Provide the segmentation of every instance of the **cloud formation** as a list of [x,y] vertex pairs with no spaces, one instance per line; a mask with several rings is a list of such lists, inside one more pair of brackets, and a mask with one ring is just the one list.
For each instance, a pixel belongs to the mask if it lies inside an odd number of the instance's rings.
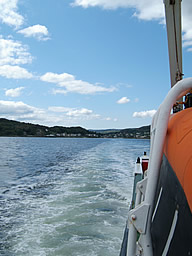
[[21,101],[5,101],[1,100],[0,103],[0,117],[7,118],[13,120],[22,121],[26,122],[47,124],[52,123],[56,123],[62,120],[61,119],[56,116],[52,116],[48,114],[46,110],[34,107],[24,103]]
[[183,33],[184,31],[183,39],[184,43],[183,46],[185,47],[189,47],[188,50],[188,51],[192,51],[192,21],[191,17],[192,9],[192,1],[190,0],[184,0],[186,1],[182,1],[183,15]]
[[123,97],[116,102],[119,104],[125,104],[129,102],[130,102],[130,98],[129,100],[127,97]]
[[[100,7],[104,9],[109,9],[114,10],[118,8],[129,8],[133,9],[133,15],[139,19],[144,20],[159,20],[161,23],[164,19],[164,6],[162,0],[74,0],[71,6],[80,6],[84,8],[93,7]],[[0,0],[0,20],[4,23],[10,26],[14,26],[16,29],[22,26],[24,22],[23,16],[18,13],[18,0]],[[184,46],[189,47],[187,46],[192,46],[192,22],[191,18],[192,8],[192,0],[187,0],[183,1],[182,0],[183,18],[184,45]],[[31,36],[36,38],[39,40],[49,40],[48,31],[46,27],[38,24],[18,31],[20,33],[24,34],[24,36],[31,37]],[[187,50],[191,51],[191,47]]]
[[96,119],[100,117],[100,115],[96,114],[91,110],[86,108],[73,108],[61,107],[51,106],[53,107],[49,107],[48,110],[57,113],[62,113],[71,118],[80,118],[84,120]]
[[45,125],[50,125],[52,126],[53,124],[60,125],[66,125],[70,123],[70,122],[73,123],[73,120],[67,120],[65,115],[61,115],[51,114],[49,110],[34,107],[24,103],[21,101],[5,101],[1,100],[0,103],[0,117],[5,118],[12,120],[14,120],[33,123],[37,123]]
[[156,112],[156,110],[149,110],[147,111],[135,112],[133,113],[133,117],[143,118],[152,117],[153,117]]
[[[74,1],[71,6],[80,6],[84,8],[93,7],[100,7],[104,9],[114,10],[118,8],[129,8],[133,9],[133,16],[134,16],[141,20],[145,20],[149,21],[153,20],[157,20],[161,23],[164,23],[164,7],[163,0],[74,0]],[[184,35],[183,38],[184,42],[184,46],[187,47],[192,46],[192,21],[191,17],[192,9],[192,1],[190,0],[184,0],[186,1],[182,1],[183,25],[182,23]],[[192,48],[188,48],[189,51],[192,51]]]
[[31,55],[28,51],[28,47],[27,46],[22,44],[21,42],[10,39],[6,39],[1,36],[0,37],[0,76],[11,79],[29,79],[33,78],[33,75],[24,68],[20,67],[19,65],[32,63],[32,59],[33,59]]
[[13,89],[9,89],[5,91],[5,95],[11,97],[19,97],[21,94],[24,88],[25,87],[20,87]]
[[5,39],[1,37],[0,38],[0,65],[10,64],[13,65],[17,65],[31,63],[32,61],[32,57],[30,53],[28,52],[28,48],[27,46],[22,44],[21,42],[12,40],[13,39]]
[[93,7],[100,7],[104,9],[111,9],[113,10],[119,8],[130,8],[134,10],[134,16],[138,17],[140,19],[147,20],[158,19],[162,19],[164,16],[163,2],[160,0],[75,0],[72,5],[73,6],[80,6],[84,8]]
[[53,106],[46,109],[37,108],[24,103],[21,101],[8,101],[0,100],[0,117],[15,120],[27,122],[36,123],[47,125],[51,125],[52,126],[53,124],[66,126],[73,125],[77,123],[79,124],[79,121],[84,121],[97,119],[101,118],[101,116],[97,114],[95,114],[92,110],[84,108],[75,108],[57,107]]
[[5,115],[11,117],[17,117],[19,118],[24,117],[28,118],[35,114],[35,113],[38,114],[41,112],[41,113],[43,112],[38,109],[28,105],[20,101],[17,102],[13,101],[5,101],[1,100],[0,103],[0,115]]
[[37,24],[38,25],[34,25],[23,29],[18,31],[18,33],[22,34],[26,37],[33,37],[40,41],[45,41],[50,39],[49,37],[49,33],[47,28],[45,26]]
[[1,0],[0,3],[0,20],[4,23],[10,26],[14,26],[16,28],[20,27],[23,24],[24,20],[23,16],[18,13],[17,11],[18,7],[17,9],[18,0]]
[[0,66],[0,76],[11,79],[29,79],[33,78],[33,75],[24,68],[18,66],[4,65],[2,66]]
[[40,77],[41,80],[45,82],[54,83],[58,85],[60,87],[64,88],[64,90],[54,90],[54,92],[55,94],[60,93],[67,93],[67,92],[83,94],[93,94],[101,92],[112,92],[116,89],[113,87],[108,88],[97,85],[92,84],[85,81],[79,80],[76,79],[75,76],[72,75],[67,73],[58,74],[50,72],[47,73]]

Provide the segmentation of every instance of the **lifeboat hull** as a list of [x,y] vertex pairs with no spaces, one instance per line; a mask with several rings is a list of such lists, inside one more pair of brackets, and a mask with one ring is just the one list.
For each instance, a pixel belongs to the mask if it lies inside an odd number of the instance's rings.
[[192,109],[187,109],[172,115],[169,122],[167,135],[165,141],[164,149],[158,184],[152,218],[151,231],[154,255],[158,256],[171,255],[169,256],[178,255],[192,255],[192,152],[191,148],[192,144]]

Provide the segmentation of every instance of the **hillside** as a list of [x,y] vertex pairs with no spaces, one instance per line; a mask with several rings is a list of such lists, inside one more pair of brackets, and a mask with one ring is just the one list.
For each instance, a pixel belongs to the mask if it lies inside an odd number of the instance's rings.
[[81,127],[66,127],[58,126],[50,127],[21,122],[8,120],[3,118],[0,118],[0,136],[22,136],[47,137],[61,137],[59,136],[66,137],[88,137],[94,135],[94,133],[87,130]]
[[150,126],[142,126],[144,127],[136,128],[130,128],[118,130],[111,130],[113,131],[107,130],[107,132],[104,132],[104,129],[102,135],[105,136],[113,138],[144,138],[149,139],[150,137]]
[[31,137],[85,137],[108,138],[150,138],[150,126],[146,126],[138,128],[130,128],[119,130],[121,129],[111,129],[95,131],[90,131],[78,126],[76,127],[67,127],[59,126],[49,127],[40,125],[21,122],[9,120],[4,118],[0,118],[0,136]]

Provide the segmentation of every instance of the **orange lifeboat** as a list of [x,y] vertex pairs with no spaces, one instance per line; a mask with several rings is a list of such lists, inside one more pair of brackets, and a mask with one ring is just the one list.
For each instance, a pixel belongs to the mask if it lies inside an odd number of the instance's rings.
[[157,256],[164,255],[192,255],[192,230],[191,232],[192,224],[192,152],[191,148],[192,142],[192,108],[188,108],[170,116],[167,132],[165,139],[162,161],[160,169],[159,178],[155,199],[155,203],[154,212],[151,224],[151,231],[153,247],[153,254]]
[[166,137],[164,149],[164,153],[168,160],[180,183],[186,196],[191,212],[192,212],[192,153],[191,149],[192,143],[192,108],[188,108],[176,114],[172,115],[172,116],[169,122],[167,135]]

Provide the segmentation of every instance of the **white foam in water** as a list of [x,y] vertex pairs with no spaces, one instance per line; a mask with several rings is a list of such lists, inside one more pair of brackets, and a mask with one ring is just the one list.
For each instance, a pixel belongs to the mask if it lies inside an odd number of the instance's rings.
[[[18,158],[19,152],[17,152],[17,157],[13,161],[15,169],[11,166],[10,168],[13,173],[3,181],[5,186],[0,198],[1,222],[1,235],[0,254],[13,256],[50,256],[62,255],[71,256],[99,256],[103,255],[108,256],[115,256],[119,254],[125,224],[132,190],[132,183],[135,159],[149,148],[149,141],[134,140],[84,139],[61,139],[57,140],[51,139],[40,140],[36,139],[36,145],[33,138],[24,140],[17,138],[22,147],[22,151],[26,152],[25,157]],[[41,153],[40,157],[44,157],[42,161],[32,150],[39,152],[37,147],[41,147]],[[25,173],[21,173],[25,164]],[[0,141],[0,143],[6,143],[6,140]],[[9,145],[11,140],[9,137]],[[15,152],[11,152],[13,156]]]

